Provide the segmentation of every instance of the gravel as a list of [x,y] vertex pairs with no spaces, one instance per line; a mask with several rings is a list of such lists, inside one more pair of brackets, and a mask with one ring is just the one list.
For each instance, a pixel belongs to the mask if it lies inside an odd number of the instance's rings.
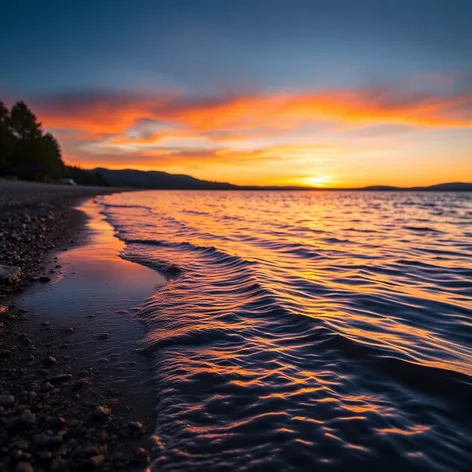
[[51,251],[66,249],[77,236],[77,229],[84,223],[84,215],[71,207],[80,197],[111,191],[107,189],[67,188],[59,186],[16,183],[0,181],[0,265],[21,268],[21,276],[7,284],[0,284],[0,471],[15,472],[142,471],[148,466],[151,442],[147,434],[149,419],[133,416],[133,409],[122,400],[123,393],[110,387],[109,379],[104,382],[97,369],[80,367],[76,357],[61,355],[80,330],[80,326],[74,328],[59,326],[49,321],[39,321],[37,330],[30,329],[29,320],[36,315],[16,307],[12,301],[15,295],[29,285],[41,282],[48,284],[52,278],[46,271],[46,257]]

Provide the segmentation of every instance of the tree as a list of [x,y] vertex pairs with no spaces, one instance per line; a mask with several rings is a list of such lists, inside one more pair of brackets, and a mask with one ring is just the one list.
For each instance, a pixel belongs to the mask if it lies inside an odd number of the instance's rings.
[[43,167],[41,154],[42,148],[42,132],[41,125],[38,121],[36,116],[23,101],[18,101],[11,109],[9,121],[9,128],[15,140],[14,150],[12,156],[12,161],[11,166],[12,170],[18,177],[30,180],[36,180],[39,175],[43,175],[45,170]]
[[56,179],[60,177],[64,174],[64,164],[62,160],[61,154],[61,150],[59,144],[55,138],[51,133],[46,133],[41,139],[41,149],[40,156],[46,172],[48,175]]
[[0,175],[5,174],[8,172],[11,162],[12,155],[14,144],[14,138],[10,130],[9,126],[10,114],[8,109],[0,99]]
[[17,101],[11,110],[10,117],[10,128],[15,137],[23,141],[30,140],[34,140],[40,138],[42,135],[41,123],[39,123],[36,116],[23,101]]
[[14,139],[14,147],[10,166],[13,173],[15,173],[18,177],[29,180],[47,180],[56,179],[62,176],[64,171],[64,165],[62,161],[60,146],[54,136],[49,133],[44,134],[40,123],[35,115],[24,102],[19,101],[12,107],[8,123],[10,132]]
[[23,101],[16,102],[10,111],[0,99],[0,175],[14,175],[21,179],[49,181],[56,180],[64,176],[72,177],[78,184],[108,186],[105,176],[99,171],[94,172],[81,169],[77,167],[65,166],[62,157],[61,148],[56,138],[50,133],[44,133],[42,129],[41,124],[36,116]]

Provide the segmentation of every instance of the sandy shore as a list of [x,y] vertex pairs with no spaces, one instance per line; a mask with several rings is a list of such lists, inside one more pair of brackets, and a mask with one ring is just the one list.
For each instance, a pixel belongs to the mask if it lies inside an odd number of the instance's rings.
[[[83,229],[86,216],[73,208],[81,199],[103,193],[112,193],[116,189],[58,186],[0,181],[0,264],[19,266],[22,270],[21,280],[13,285],[0,285],[0,470],[23,472],[39,471],[142,470],[147,466],[154,418],[152,401],[146,395],[146,386],[140,385],[141,397],[137,397],[132,385],[148,368],[148,360],[133,358],[139,354],[114,348],[113,343],[106,345],[111,334],[104,331],[96,312],[74,319],[24,308],[21,301],[22,293],[42,292],[64,274],[60,262],[60,253],[83,241],[86,233]],[[127,327],[132,341],[142,335],[134,322]],[[107,357],[97,357],[101,352],[108,352]]]

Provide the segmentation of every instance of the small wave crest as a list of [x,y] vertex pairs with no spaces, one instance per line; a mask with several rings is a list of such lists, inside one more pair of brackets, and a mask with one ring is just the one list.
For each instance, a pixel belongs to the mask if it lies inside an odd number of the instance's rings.
[[[126,247],[122,256],[165,272],[170,281],[149,299],[139,314],[149,331],[139,348],[154,360],[157,385],[157,423],[154,438],[158,453],[153,463],[154,470],[387,470],[465,470],[471,456],[469,399],[471,395],[472,333],[468,260],[472,260],[471,245],[451,209],[462,215],[472,207],[472,200],[445,195],[333,193],[323,194],[258,193],[230,194],[211,192],[190,195],[160,192],[151,206],[137,194],[108,197],[116,205],[105,210]],[[149,213],[127,209],[149,206]]]

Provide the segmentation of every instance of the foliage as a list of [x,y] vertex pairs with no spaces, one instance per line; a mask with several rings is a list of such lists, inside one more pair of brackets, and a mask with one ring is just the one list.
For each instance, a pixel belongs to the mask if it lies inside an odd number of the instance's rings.
[[65,166],[62,157],[61,148],[56,138],[51,133],[43,131],[42,126],[37,117],[23,101],[15,102],[10,111],[0,99],[0,175],[13,176],[21,179],[51,182],[56,181],[62,177],[73,178],[78,184],[89,185],[109,185],[100,171],[90,172],[77,167]]
[[10,111],[0,100],[0,174],[7,175],[13,175],[26,180],[34,180],[51,181],[61,177],[64,172],[64,165],[59,144],[52,134],[43,132],[41,125],[36,116],[24,102],[20,101],[14,104]]
[[0,175],[7,173],[10,166],[11,161],[13,152],[14,141],[9,127],[10,113],[8,109],[0,99]]

